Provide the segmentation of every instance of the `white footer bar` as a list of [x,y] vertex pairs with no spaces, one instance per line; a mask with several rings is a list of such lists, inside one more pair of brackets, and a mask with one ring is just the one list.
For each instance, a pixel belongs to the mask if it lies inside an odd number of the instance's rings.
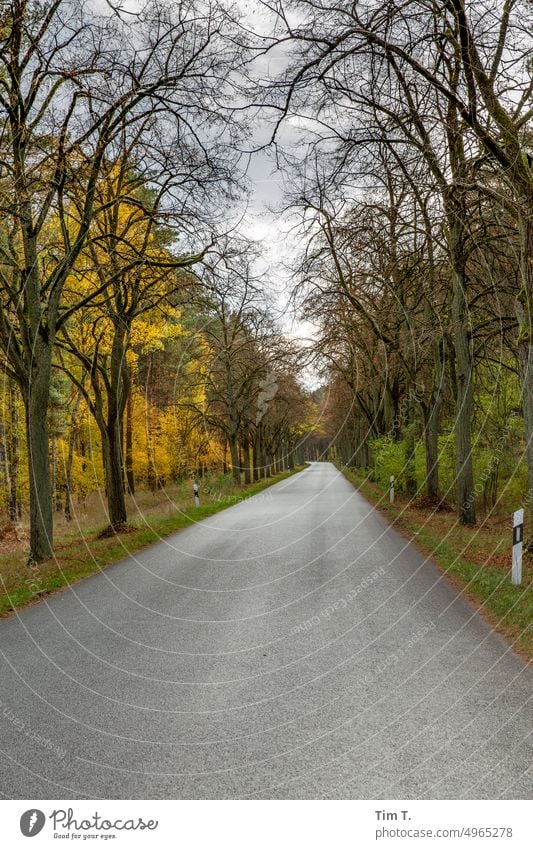
[[43,847],[75,844],[126,847],[183,847],[187,849],[325,849],[365,849],[369,847],[406,847],[413,849],[457,846],[525,849],[531,845],[531,805],[526,801],[282,801],[239,801],[83,800],[79,801],[31,800],[17,801],[8,800],[0,802],[2,826],[2,845],[9,847],[22,846]]

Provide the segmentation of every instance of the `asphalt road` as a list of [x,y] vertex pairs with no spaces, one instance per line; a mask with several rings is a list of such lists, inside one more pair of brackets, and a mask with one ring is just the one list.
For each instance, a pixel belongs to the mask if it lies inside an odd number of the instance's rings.
[[420,553],[392,529],[329,463],[315,463],[303,472],[0,623],[0,746],[3,752],[0,790],[5,797],[34,799],[89,798],[529,798],[530,791],[531,670]]

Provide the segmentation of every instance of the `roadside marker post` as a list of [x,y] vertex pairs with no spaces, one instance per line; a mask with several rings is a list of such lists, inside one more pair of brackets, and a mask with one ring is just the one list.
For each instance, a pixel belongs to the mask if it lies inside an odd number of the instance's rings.
[[193,483],[193,489],[195,504],[196,508],[200,506],[199,489],[197,482]]
[[524,517],[524,509],[519,509],[513,513],[513,534],[512,557],[512,585],[520,585],[522,581],[522,559],[523,539]]
[[390,475],[390,503],[394,503],[394,486],[395,480],[394,475]]

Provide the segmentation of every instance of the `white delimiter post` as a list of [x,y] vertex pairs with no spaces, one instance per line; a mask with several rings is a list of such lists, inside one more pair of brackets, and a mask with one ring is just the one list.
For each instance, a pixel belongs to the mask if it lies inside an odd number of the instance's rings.
[[193,489],[195,504],[196,507],[200,506],[199,489],[199,485],[195,482],[193,485]]
[[390,503],[394,503],[394,484],[395,478],[394,480],[394,475],[390,475]]
[[522,581],[522,556],[523,538],[524,516],[524,509],[519,509],[513,513],[513,534],[512,557],[512,585],[520,585]]

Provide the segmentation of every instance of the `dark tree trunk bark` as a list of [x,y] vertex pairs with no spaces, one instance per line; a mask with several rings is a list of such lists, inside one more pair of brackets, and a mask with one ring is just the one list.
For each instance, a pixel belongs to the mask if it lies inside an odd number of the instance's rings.
[[155,492],[157,488],[157,475],[154,455],[154,451],[152,429],[152,424],[148,415],[146,419],[146,424],[147,474],[147,486],[151,492]]
[[425,462],[426,468],[426,493],[429,498],[438,498],[439,492],[438,440],[439,430],[439,404],[435,401],[430,408],[424,407]]
[[82,398],[82,392],[80,389],[75,401],[71,416],[71,422],[69,438],[69,447],[66,467],[65,472],[65,504],[64,513],[66,521],[69,522],[72,520],[72,472],[75,446],[78,429],[78,413]]
[[533,211],[526,210],[519,218],[520,244],[521,251],[520,258],[521,287],[517,300],[517,315],[519,324],[518,347],[518,359],[520,372],[528,470],[528,490],[525,502],[530,524],[530,537],[527,543],[528,550],[533,551]]
[[7,444],[7,455],[6,459],[7,465],[9,486],[8,487],[7,498],[8,512],[10,521],[15,522],[20,518],[21,510],[18,481],[20,457],[20,444],[18,431],[19,425],[19,420],[17,406],[17,392],[16,385],[10,380],[9,393],[10,419],[9,426],[9,438]]
[[103,441],[103,448],[106,482],[106,486],[109,520],[110,526],[118,526],[127,522],[127,514],[123,481],[122,448],[121,449],[120,428],[118,422],[111,417],[108,421],[105,437]]
[[262,442],[262,427],[260,423],[257,427],[255,434],[255,440],[253,444],[253,477],[254,481],[259,481],[261,477],[261,464]]
[[127,492],[131,495],[135,495],[135,481],[133,463],[133,400],[131,386],[128,395],[126,409],[126,474]]
[[407,425],[405,433],[405,457],[406,479],[406,492],[411,498],[417,493],[417,485],[415,475],[415,432],[414,409],[413,401],[409,400],[407,415]]
[[460,124],[455,104],[449,101],[446,128],[453,181],[443,193],[447,230],[447,238],[452,280],[452,300],[451,313],[456,375],[455,445],[456,459],[456,493],[459,523],[472,526],[476,522],[471,435],[473,408],[473,346],[469,325],[466,229],[467,212],[463,182],[465,177],[466,161],[463,139],[463,130]]
[[223,445],[223,453],[222,457],[223,465],[223,474],[226,475],[228,470],[227,467],[227,440],[228,439],[224,438]]
[[[147,408],[145,416],[146,450],[147,470],[147,486],[151,492],[155,492],[157,488],[157,474],[154,455],[153,434],[153,428],[150,411]],[[153,355],[149,354],[146,380],[147,384],[147,397],[148,402],[152,402],[152,393],[150,389],[152,382]]]
[[258,454],[258,440],[257,437],[252,447],[253,467],[253,481],[255,482],[259,481],[260,477],[259,461]]
[[127,514],[124,481],[124,464],[122,438],[124,414],[129,387],[129,382],[125,359],[129,327],[118,323],[114,328],[114,332],[110,362],[109,378],[107,388],[107,415],[104,421],[103,411],[99,410],[97,418],[102,438],[102,450],[105,473],[109,520],[111,527],[119,526],[127,522]]
[[244,453],[244,484],[251,484],[251,460],[250,441],[246,440],[243,447]]
[[266,452],[264,436],[264,432],[261,433],[260,447],[260,451],[258,456],[259,464],[259,473],[260,479],[264,479],[266,476]]
[[240,467],[238,443],[236,432],[229,435],[229,444],[231,457],[232,471],[232,475],[234,482],[240,484],[241,480]]
[[53,433],[50,442],[50,465],[51,469],[50,473],[51,481],[51,490],[52,510],[53,514],[57,509],[57,437],[55,433]]
[[50,473],[47,412],[50,389],[52,345],[41,343],[36,355],[39,365],[34,369],[29,386],[21,387],[24,397],[29,469],[30,561],[38,563],[51,557],[53,552],[53,522]]
[[472,456],[471,429],[473,410],[473,359],[471,341],[468,325],[469,319],[468,315],[466,261],[464,249],[464,222],[459,211],[455,210],[449,216],[449,244],[452,268],[453,290],[452,314],[456,375],[457,396],[454,428],[456,445],[456,493],[458,508],[458,517],[461,524],[468,525],[475,524],[476,519]]
[[9,509],[10,478],[9,473],[8,448],[8,437],[6,428],[1,420],[0,423],[0,466],[2,473],[6,502]]

